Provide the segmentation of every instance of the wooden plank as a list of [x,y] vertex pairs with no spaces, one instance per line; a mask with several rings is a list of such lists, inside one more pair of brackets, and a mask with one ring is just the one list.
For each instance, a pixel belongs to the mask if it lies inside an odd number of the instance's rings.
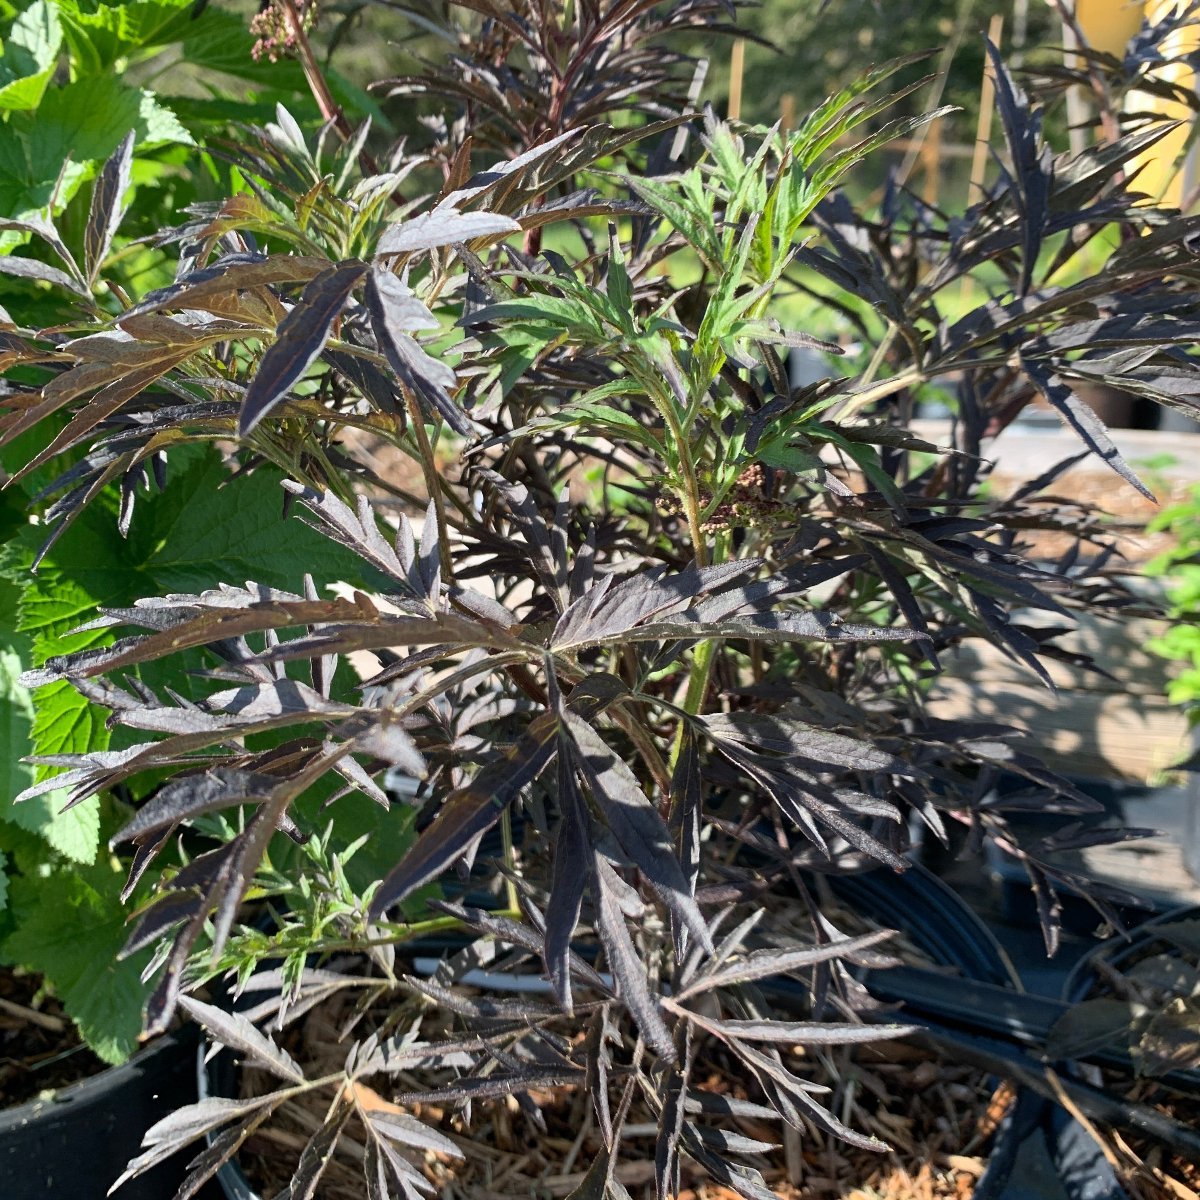
[[[995,100],[995,80],[990,56],[986,62],[980,96],[980,105],[967,204],[973,205],[983,200],[985,171],[989,151]],[[989,25],[988,38],[996,47],[1000,47],[1003,24],[1003,14],[994,14]]]
[[934,717],[1004,722],[1026,732],[1030,749],[1044,757],[1054,769],[1069,775],[1150,783],[1185,755],[1188,745],[1188,722],[1179,708],[1152,696],[1076,691],[1052,693],[1044,687],[985,678],[969,681],[944,675],[933,685],[927,706]]
[[939,118],[931,123],[920,151],[920,159],[923,176],[922,187],[922,197],[927,204],[936,207],[940,200],[942,130],[943,120]]
[[737,38],[734,42],[731,52],[730,69],[730,78],[727,116],[729,120],[736,120],[740,118],[743,90],[745,55],[745,39]]

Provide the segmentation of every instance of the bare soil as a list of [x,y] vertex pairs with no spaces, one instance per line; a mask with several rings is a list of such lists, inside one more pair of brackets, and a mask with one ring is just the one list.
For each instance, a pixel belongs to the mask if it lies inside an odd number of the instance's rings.
[[40,976],[0,968],[0,1109],[16,1106],[101,1072],[108,1066],[83,1044],[73,1022],[65,1016],[57,999],[43,992]]

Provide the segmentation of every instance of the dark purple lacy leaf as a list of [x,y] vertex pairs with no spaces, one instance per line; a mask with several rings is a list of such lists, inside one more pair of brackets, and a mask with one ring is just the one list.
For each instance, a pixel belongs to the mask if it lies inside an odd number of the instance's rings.
[[331,1161],[339,1139],[353,1111],[352,1107],[342,1102],[332,1116],[328,1117],[312,1135],[302,1151],[300,1158],[286,1187],[276,1196],[274,1200],[314,1200],[320,1181]]
[[135,132],[131,131],[125,135],[117,149],[104,165],[94,185],[84,239],[88,285],[94,284],[124,213],[123,201],[130,184]]
[[676,1060],[674,1041],[663,1019],[657,998],[652,993],[643,962],[634,945],[627,928],[619,897],[623,887],[614,870],[599,852],[594,851],[591,878],[591,891],[596,912],[596,922],[607,961],[621,999],[629,1010],[646,1041],[660,1057],[670,1063]]
[[35,259],[11,254],[0,255],[0,274],[41,281],[60,287],[82,297],[90,297],[90,292],[84,284],[60,269]]
[[325,269],[305,287],[294,307],[279,324],[274,342],[261,359],[258,369],[243,398],[238,432],[244,437],[285,397],[288,391],[320,354],[351,292],[368,269],[366,264],[355,259]]
[[496,823],[505,809],[547,766],[556,752],[557,719],[548,713],[534,722],[529,731],[500,761],[480,771],[470,783],[451,794],[443,804],[433,822],[419,837],[398,865],[381,884],[372,902],[371,913],[375,920],[469,851],[482,835]]
[[704,1028],[722,1037],[748,1041],[763,1041],[782,1044],[825,1045],[855,1044],[908,1036],[922,1027],[914,1025],[892,1024],[855,1024],[819,1021],[729,1020],[710,1018],[701,1014],[688,1013],[689,1017]]
[[377,266],[371,268],[365,291],[365,299],[376,340],[403,387],[415,397],[425,411],[446,421],[450,428],[461,436],[473,436],[474,426],[448,394],[458,385],[454,369],[429,355],[411,335],[414,330],[438,327],[436,320],[393,273]]
[[113,1186],[113,1190],[173,1155],[183,1147],[212,1131],[239,1118],[261,1121],[282,1101],[274,1094],[248,1099],[207,1098],[177,1109],[147,1129],[142,1141],[143,1153],[131,1161],[122,1175]]
[[424,1091],[408,1091],[399,1093],[395,1098],[395,1103],[402,1106],[456,1104],[495,1099],[538,1090],[576,1086],[582,1081],[582,1073],[566,1069],[549,1071],[532,1070],[513,1074],[497,1073],[489,1076],[465,1077],[443,1087]]
[[579,918],[593,848],[589,832],[589,819],[584,798],[578,787],[567,758],[560,753],[558,764],[557,796],[561,817],[553,859],[551,887],[545,915],[545,962],[555,995],[565,1012],[571,1014],[573,1007],[571,984],[570,942]]
[[1022,367],[1044,398],[1055,408],[1095,454],[1148,499],[1154,502],[1154,497],[1131,469],[1110,437],[1107,429],[1091,407],[1082,401],[1060,378],[1029,358],[1022,356]]
[[377,256],[422,251],[521,231],[521,225],[512,218],[497,213],[477,212],[462,212],[450,207],[439,207],[433,211],[388,227],[380,238],[375,251]]
[[1012,179],[1020,209],[1023,256],[1020,290],[1023,295],[1029,290],[1047,226],[1053,167],[1051,150],[1041,139],[1041,113],[1032,110],[1027,97],[1015,84],[995,45],[989,39],[985,45],[992,64],[996,103],[1011,156]]
[[789,974],[807,967],[842,958],[853,959],[856,953],[869,949],[893,937],[893,931],[881,930],[851,938],[842,939],[819,946],[788,950],[784,949],[769,949],[753,951],[732,965],[720,967],[720,957],[714,956],[713,964],[679,993],[680,1000],[720,987],[731,987],[777,975]]
[[845,1125],[810,1097],[814,1086],[791,1073],[774,1053],[763,1053],[746,1043],[734,1041],[732,1047],[737,1056],[754,1074],[779,1113],[797,1129],[804,1130],[808,1122],[850,1144],[867,1150],[887,1151],[887,1144],[874,1137],[861,1134]]
[[179,1003],[188,1016],[200,1024],[223,1045],[250,1058],[254,1064],[291,1083],[302,1083],[306,1080],[303,1071],[287,1052],[260,1032],[253,1024],[242,1016],[185,996]]
[[673,914],[686,925],[700,944],[711,950],[712,946],[708,927],[692,896],[690,887],[673,849],[667,825],[643,791],[632,771],[586,721],[565,711],[564,720],[574,747],[573,760],[588,785],[594,801],[622,849]]
[[279,782],[278,778],[263,773],[229,768],[215,768],[204,773],[177,778],[166,785],[147,802],[110,842],[113,846],[158,832],[194,816],[265,797]]

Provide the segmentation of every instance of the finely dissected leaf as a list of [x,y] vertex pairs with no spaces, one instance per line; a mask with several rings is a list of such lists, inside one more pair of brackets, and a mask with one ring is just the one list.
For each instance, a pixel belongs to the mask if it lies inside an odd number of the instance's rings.
[[[613,1180],[613,1173],[616,1163],[616,1155],[613,1150],[605,1148],[599,1151],[579,1184],[567,1195],[566,1200],[616,1200],[621,1193],[628,1195],[623,1186]],[[614,1190],[614,1183],[621,1191]]]
[[573,1007],[570,983],[570,942],[579,918],[592,850],[586,805],[565,755],[559,752],[557,792],[561,821],[555,846],[552,881],[545,917],[545,962],[556,996],[563,1009],[570,1013]]
[[112,840],[113,844],[130,841],[161,831],[191,817],[267,796],[280,781],[277,777],[240,769],[218,767],[202,774],[188,776],[172,781],[141,807],[133,818]]
[[0,255],[0,275],[6,275],[49,283],[81,296],[89,295],[87,288],[79,281],[59,268],[35,259],[10,255]]
[[239,432],[244,435],[251,431],[274,406],[278,404],[320,354],[350,294],[367,270],[367,264],[352,260],[337,264],[317,275],[304,289],[296,304],[279,325],[275,341],[263,356],[256,373],[244,395],[239,420]]
[[261,1033],[250,1021],[238,1014],[224,1010],[188,997],[182,997],[179,1004],[189,1016],[200,1023],[208,1032],[225,1046],[250,1058],[256,1065],[289,1082],[304,1083],[304,1073],[287,1052]]
[[705,1167],[716,1180],[747,1200],[777,1200],[777,1194],[768,1187],[760,1172],[753,1168],[734,1162],[728,1162],[724,1157],[709,1150],[699,1136],[694,1125],[686,1121],[682,1127],[681,1141],[689,1156]]
[[613,869],[598,851],[593,851],[591,889],[596,912],[597,926],[608,963],[622,1000],[629,1009],[646,1041],[664,1060],[675,1061],[676,1053],[674,1043],[646,977],[645,966],[633,945],[618,898],[623,886]]
[[806,967],[840,958],[851,958],[857,953],[880,944],[894,936],[893,930],[881,930],[851,938],[842,939],[819,946],[788,950],[772,949],[753,951],[740,961],[726,967],[714,966],[686,987],[680,994],[680,999],[719,987],[730,987],[780,974],[788,974]]
[[589,723],[567,712],[563,717],[575,748],[575,760],[588,785],[594,800],[622,849],[642,872],[649,884],[702,945],[710,949],[712,945],[708,927],[694,900],[673,848],[668,827],[642,790],[630,768],[610,749]]
[[726,714],[717,713],[705,718],[698,724],[715,740],[811,761],[824,766],[834,766],[863,771],[911,774],[909,765],[872,745],[783,715],[775,716],[745,712],[733,712]]
[[436,1130],[412,1117],[372,1093],[374,1103],[365,1102],[364,1097],[371,1090],[358,1083],[354,1088],[355,1098],[364,1120],[377,1135],[395,1144],[423,1150],[429,1150],[455,1158],[464,1158],[463,1152],[456,1143]]
[[447,207],[436,209],[424,215],[401,222],[386,229],[380,238],[375,251],[377,256],[422,251],[486,237],[519,232],[521,227],[517,221],[501,214],[482,212],[463,212]]
[[454,370],[430,356],[410,334],[420,329],[437,328],[438,322],[394,274],[375,266],[368,276],[365,297],[376,339],[404,388],[411,392],[427,411],[445,420],[455,432],[465,436],[473,432],[473,426],[450,397],[449,391],[458,385]]
[[496,163],[474,176],[464,186],[442,196],[435,211],[453,210],[465,200],[475,199],[480,195],[495,189],[509,177],[540,161],[567,143],[577,138],[584,131],[577,129],[570,129],[511,158]]
[[1059,378],[1034,361],[1022,356],[1022,367],[1039,391],[1083,440],[1091,451],[1131,484],[1148,499],[1153,501],[1154,497],[1129,466],[1108,433],[1107,429],[1091,407],[1085,403]]
[[353,1111],[350,1105],[342,1103],[333,1115],[329,1116],[312,1135],[304,1147],[296,1167],[287,1185],[275,1200],[313,1200],[322,1177],[330,1163],[342,1132]]
[[312,256],[297,255],[269,256],[254,252],[237,252],[223,255],[206,266],[187,271],[172,284],[147,292],[140,302],[128,310],[127,319],[164,309],[202,309],[233,291],[254,289],[281,284],[307,283],[329,267],[326,260]]
[[882,1023],[858,1024],[818,1021],[799,1022],[766,1020],[718,1020],[691,1013],[693,1019],[711,1032],[745,1041],[764,1041],[784,1044],[827,1045],[856,1044],[907,1036],[918,1030],[920,1026]]
[[850,789],[830,787],[815,776],[790,765],[785,758],[774,760],[724,744],[721,752],[774,799],[781,809],[823,853],[828,854],[828,847],[817,822],[830,828],[854,846],[897,871],[906,870],[906,860],[893,849],[860,825],[855,817],[882,818],[897,822],[900,811],[890,803]]
[[107,254],[124,213],[124,196],[130,185],[135,134],[131,131],[124,138],[114,154],[104,165],[95,183],[85,234],[85,261],[87,268],[87,280],[90,285],[94,284],[104,259]]
[[884,1151],[888,1148],[886,1143],[877,1138],[860,1134],[846,1126],[825,1108],[813,1101],[804,1081],[794,1075],[771,1052],[762,1052],[743,1042],[734,1042],[735,1053],[752,1071],[775,1106],[789,1123],[802,1130],[807,1121],[851,1144],[869,1150]]
[[143,1153],[131,1161],[108,1193],[113,1193],[126,1181],[143,1173],[190,1143],[232,1121],[250,1121],[257,1117],[265,1118],[281,1101],[273,1094],[249,1099],[232,1099],[209,1097],[175,1110],[152,1126],[143,1137]]
[[1052,171],[1052,156],[1049,147],[1041,144],[1041,115],[1032,111],[1025,95],[1015,85],[995,45],[989,40],[987,46],[996,86],[996,101],[1012,160],[1013,181],[1020,206],[1024,258],[1021,287],[1023,293],[1029,290],[1047,225]]
[[[559,650],[628,636],[641,627],[649,627],[650,618],[660,617],[653,626],[665,625],[660,614],[673,610],[689,611],[696,600],[729,587],[735,581],[758,570],[762,565],[760,560],[742,559],[724,565],[702,568],[693,565],[672,576],[659,571],[649,576],[643,574],[597,589],[573,602],[558,621],[551,639],[552,647]],[[736,591],[729,600],[732,610],[742,607],[740,595]]]
[[[117,668],[151,661],[192,647],[216,644],[248,634],[296,626],[352,622],[367,615],[355,600],[303,601],[292,599],[270,599],[237,607],[193,605],[200,615],[189,615],[170,628],[142,637],[131,637],[101,648],[48,659],[43,669],[27,672],[23,678],[27,686],[40,686],[67,673],[78,678],[89,678]],[[452,616],[433,619],[398,617],[342,627],[282,643],[261,656],[264,662],[281,662],[321,654],[399,646],[430,646],[450,644],[491,646],[498,640],[492,632]]]
[[577,1085],[581,1080],[582,1073],[568,1068],[553,1070],[534,1070],[511,1074],[500,1072],[486,1076],[460,1078],[455,1083],[427,1091],[406,1091],[396,1095],[396,1104],[408,1107],[419,1105],[458,1104],[494,1099],[531,1091]]
[[372,903],[372,913],[382,914],[438,874],[468,851],[486,831],[494,825],[508,806],[548,765],[555,753],[558,722],[551,714],[545,714],[534,722],[529,731],[500,761],[480,771],[471,783],[457,790],[444,802],[433,823],[419,837],[406,856],[381,885]]
[[179,1186],[173,1200],[193,1200],[205,1183],[212,1179],[224,1164],[231,1160],[245,1142],[271,1115],[274,1106],[264,1106],[216,1136],[210,1134],[206,1148],[188,1163],[188,1174]]

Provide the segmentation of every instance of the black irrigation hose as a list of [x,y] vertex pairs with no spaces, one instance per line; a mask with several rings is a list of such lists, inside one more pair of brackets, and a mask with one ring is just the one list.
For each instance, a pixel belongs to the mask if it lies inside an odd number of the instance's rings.
[[[1052,1069],[1009,1041],[963,1029],[953,1029],[913,1008],[906,1008],[902,1018],[923,1028],[914,1037],[955,1060],[1017,1083],[1057,1103],[1063,1095],[1090,1120],[1141,1133],[1200,1162],[1200,1132],[1167,1117],[1152,1107],[1118,1099],[1065,1075],[1056,1076],[1061,1093],[1052,1081]],[[761,984],[764,994],[778,998],[782,1007],[802,1008],[809,994],[802,984],[781,977]],[[878,982],[898,968],[870,974],[867,985],[878,995]],[[894,1011],[877,1014],[879,1020],[895,1020]],[[971,982],[957,977],[947,982],[961,987]],[[932,977],[934,972],[915,972]]]
[[[904,1004],[906,1012],[943,1029],[1021,1044],[1035,1051],[1044,1048],[1053,1025],[1073,1007],[1068,1002],[1030,995],[959,977],[951,977],[929,970],[902,966],[871,974],[863,979],[878,998]],[[1092,1063],[1131,1073],[1136,1069],[1128,1051],[1112,1048],[1082,1054],[1071,1061]],[[1159,1077],[1162,1082],[1180,1091],[1200,1097],[1200,1071],[1176,1069]]]

